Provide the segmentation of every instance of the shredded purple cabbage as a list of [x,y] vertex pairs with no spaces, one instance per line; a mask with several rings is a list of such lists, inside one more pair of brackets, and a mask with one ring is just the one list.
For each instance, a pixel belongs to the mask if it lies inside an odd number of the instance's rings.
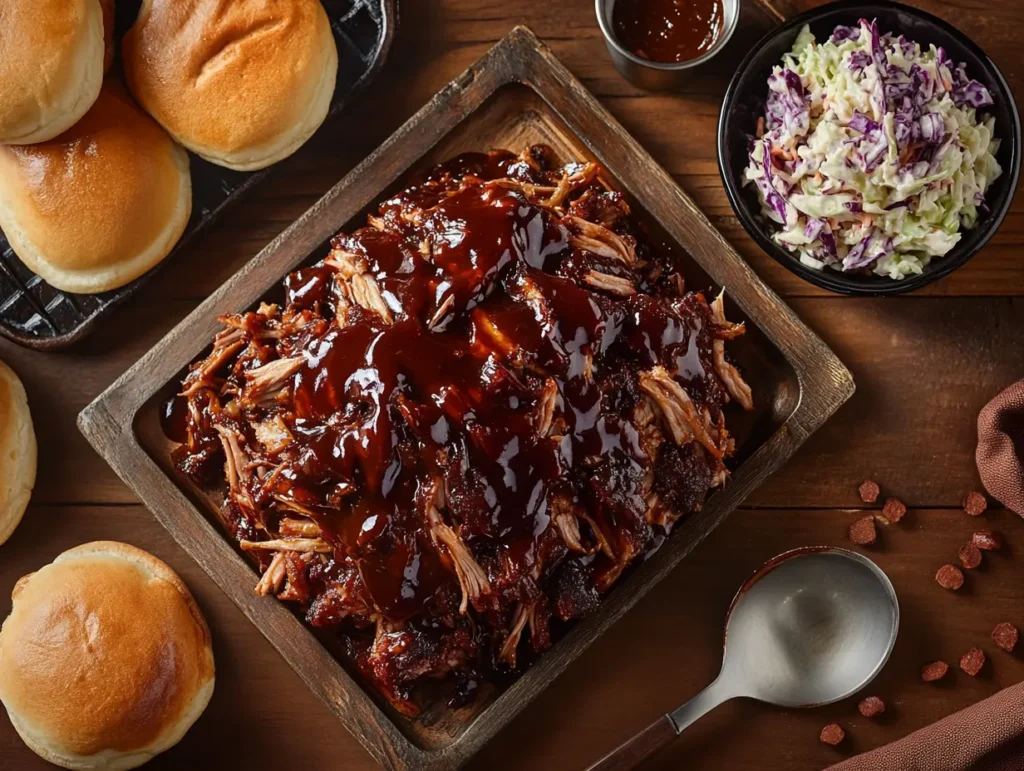
[[869,244],[872,239],[872,235],[868,235],[859,243],[850,250],[847,255],[842,264],[843,270],[853,270],[858,269],[870,263],[872,259],[865,259],[864,256]]
[[772,181],[774,174],[770,153],[770,146],[765,139],[763,143],[763,163],[764,176],[758,180],[758,185],[768,203],[781,219],[782,223],[787,223],[787,205],[785,200],[782,196],[774,187]]
[[804,236],[811,242],[817,240],[825,225],[824,221],[810,216],[804,231]]
[[854,51],[850,53],[847,62],[847,68],[852,72],[859,72],[861,71],[871,64],[871,59],[864,51]]
[[955,135],[949,135],[935,151],[929,163],[928,169],[925,174],[914,176],[929,176],[935,174],[940,167],[943,159],[955,141]]
[[962,107],[966,106],[978,109],[994,105],[994,101],[988,89],[977,80],[969,78],[966,72],[966,63],[961,63],[954,67],[949,68],[952,81],[951,97],[956,105]]
[[898,114],[894,121],[894,131],[898,146],[901,150],[919,141],[921,137],[921,127],[911,114]]
[[844,271],[851,271],[863,268],[891,254],[894,248],[893,239],[889,238],[883,243],[880,251],[869,253],[868,248],[873,241],[874,233],[873,231],[852,249],[844,260],[842,266]]
[[881,125],[872,120],[862,113],[855,112],[849,123],[849,127],[866,135],[881,130]]
[[808,131],[810,120],[809,109],[804,88],[799,76],[791,70],[787,69],[772,74],[769,78],[769,93],[766,103],[766,126],[770,129],[784,127],[791,133],[800,133]]
[[922,116],[919,120],[920,137],[924,141],[930,144],[941,144],[944,138],[945,130],[945,124],[942,115],[938,113],[929,113]]
[[966,105],[978,109],[994,105],[994,101],[988,89],[977,80],[972,80],[961,88],[955,87],[952,96],[954,103],[960,106]]
[[832,42],[837,44],[846,40],[854,40],[858,39],[860,35],[860,31],[859,27],[838,25],[830,38]]
[[879,165],[886,155],[888,151],[888,140],[883,130],[878,130],[867,135],[862,145],[861,149],[864,155],[864,168],[867,173],[871,173]]
[[882,45],[876,18],[869,23],[865,20],[861,20],[861,25],[866,25],[870,31],[871,41],[871,56],[876,66],[879,78],[884,85],[890,69],[887,56]]
[[910,73],[914,103],[917,108],[921,108],[934,97],[935,83],[930,74],[922,68],[915,62],[911,66],[911,73]]
[[828,228],[821,233],[819,237],[826,255],[834,262],[838,257],[838,251],[834,235]]

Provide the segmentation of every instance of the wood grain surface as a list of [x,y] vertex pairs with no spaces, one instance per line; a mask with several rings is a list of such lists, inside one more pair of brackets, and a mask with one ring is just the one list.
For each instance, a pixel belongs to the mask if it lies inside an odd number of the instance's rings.
[[[289,224],[428,99],[518,23],[527,23],[678,182],[755,269],[852,369],[859,392],[796,457],[575,663],[471,762],[470,769],[581,769],[705,686],[718,670],[723,615],[737,586],[765,559],[792,547],[814,543],[846,544],[846,528],[857,515],[856,484],[869,475],[912,507],[902,524],[887,528],[869,553],[891,577],[901,598],[903,626],[894,656],[870,690],[890,705],[882,720],[860,718],[853,700],[814,711],[780,710],[745,701],[728,704],[696,724],[645,768],[813,769],[895,739],[1024,678],[1024,661],[995,649],[988,634],[999,620],[1024,625],[1024,523],[1007,511],[991,510],[980,524],[959,511],[960,498],[978,484],[973,461],[976,411],[996,392],[1024,374],[1024,197],[1019,196],[1001,231],[985,251],[952,276],[914,296],[882,301],[827,296],[776,265],[747,239],[727,203],[716,169],[714,142],[718,105],[733,65],[771,23],[751,0],[745,0],[740,28],[728,48],[679,95],[646,95],[619,78],[609,62],[588,1],[404,0],[398,38],[376,89],[358,100],[333,128],[276,169],[271,179],[98,328],[93,337],[66,353],[41,355],[0,343],[0,356],[23,376],[40,436],[40,472],[35,497],[20,529],[0,551],[0,616],[6,615],[14,581],[71,546],[94,539],[121,539],[153,552],[178,570],[194,592],[213,629],[219,677],[211,707],[178,747],[148,765],[153,769],[261,767],[372,770],[376,765],[263,638],[90,449],[73,425],[76,414],[210,293]],[[1019,95],[1024,87],[1018,38],[1024,30],[1024,5],[1000,0],[919,0],[915,4],[953,21],[992,56]],[[931,577],[978,525],[1002,530],[1010,548],[990,556],[957,595],[941,590]],[[975,644],[988,651],[991,661],[978,679],[954,670],[942,685],[926,685],[917,676],[921,663],[938,657],[952,663]],[[0,718],[0,769],[18,771],[49,768],[24,747],[5,718]],[[849,738],[836,750],[817,740],[821,725],[840,721]],[[774,0],[786,13],[813,5],[807,0]]]

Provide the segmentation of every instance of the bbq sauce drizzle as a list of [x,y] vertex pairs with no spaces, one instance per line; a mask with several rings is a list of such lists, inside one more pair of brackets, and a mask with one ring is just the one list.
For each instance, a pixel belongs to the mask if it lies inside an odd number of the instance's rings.
[[[579,248],[563,218],[528,199],[522,189],[490,180],[517,180],[526,185],[550,184],[560,173],[544,172],[509,152],[461,155],[381,205],[375,225],[335,239],[334,248],[357,257],[376,281],[392,321],[356,306],[343,311],[344,325],[321,322],[277,343],[277,354],[303,357],[290,382],[292,398],[259,414],[283,413],[293,439],[288,463],[269,488],[255,476],[248,492],[260,508],[288,500],[310,513],[332,548],[335,564],[354,565],[371,611],[392,623],[452,616],[451,597],[458,586],[448,556],[432,538],[424,510],[443,479],[442,514],[489,576],[493,595],[473,605],[496,631],[510,625],[508,608],[537,598],[554,571],[573,559],[600,591],[652,541],[656,530],[644,517],[656,462],[666,480],[681,488],[675,501],[699,509],[717,462],[686,446],[667,459],[652,457],[633,416],[641,400],[637,373],[663,364],[715,422],[727,397],[712,368],[712,315],[703,295],[674,292],[666,257],[648,246],[627,216],[615,225],[643,257],[635,268]],[[287,277],[285,306],[327,321],[338,315],[337,268],[321,263]],[[590,515],[581,537],[593,546],[585,556],[569,550],[552,520],[555,497]],[[641,291],[623,298],[588,287],[584,276],[594,270],[632,280]],[[565,207],[622,206],[621,198],[593,183]],[[233,420],[204,410],[198,422],[190,415],[192,431],[211,435],[209,424]],[[552,427],[543,432],[544,400],[552,385],[557,389]],[[245,368],[264,363],[258,355],[250,365],[236,365],[227,382],[243,387]],[[232,423],[251,446],[259,446],[244,420]],[[194,473],[196,467],[179,451],[180,467]],[[260,537],[246,521],[238,537]],[[597,528],[611,544],[598,549]],[[448,617],[442,628],[462,624]]]

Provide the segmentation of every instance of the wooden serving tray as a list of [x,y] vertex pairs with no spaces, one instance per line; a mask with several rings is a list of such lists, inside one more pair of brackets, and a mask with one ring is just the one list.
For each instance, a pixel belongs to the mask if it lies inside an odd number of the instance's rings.
[[[96,294],[76,294],[55,289],[29,269],[14,253],[4,235],[0,232],[0,334],[20,345],[39,350],[57,350],[71,345],[90,333],[96,321],[130,296],[194,237],[201,233],[270,173],[273,167],[253,172],[238,172],[218,166],[190,153],[193,199],[192,215],[181,238],[163,261],[139,278],[122,287]],[[354,95],[371,82],[386,59],[397,25],[397,0],[322,0],[330,21],[338,51],[338,77],[325,126],[329,125]],[[118,52],[123,34],[134,24],[139,12],[140,0],[117,0],[116,34]],[[120,72],[120,53],[111,72]]]
[[[83,433],[171,533],[262,632],[301,677],[386,769],[426,771],[458,768],[669,571],[740,502],[799,447],[855,390],[851,375],[831,351],[757,277],[674,182],[526,28],[519,27],[434,98],[366,160],[180,324],[82,413],[78,422]],[[703,511],[680,522],[663,547],[609,592],[597,613],[576,625],[509,687],[487,686],[473,704],[455,711],[437,703],[413,720],[397,714],[357,680],[286,604],[254,594],[257,572],[219,527],[214,502],[173,470],[159,423],[160,406],[219,329],[218,315],[244,310],[263,298],[279,296],[282,276],[300,265],[323,258],[330,236],[361,222],[370,205],[397,189],[412,174],[463,151],[502,147],[516,150],[534,142],[550,144],[560,159],[589,158],[602,162],[613,185],[624,192],[653,235],[680,247],[683,272],[690,287],[727,286],[730,318],[747,320],[749,333],[729,346],[754,390],[757,407],[753,413],[730,410],[730,431],[738,438],[737,467],[728,485],[712,495]]]

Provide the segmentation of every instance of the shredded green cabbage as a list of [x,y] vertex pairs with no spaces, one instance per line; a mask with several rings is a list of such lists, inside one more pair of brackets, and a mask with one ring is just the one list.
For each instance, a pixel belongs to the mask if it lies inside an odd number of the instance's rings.
[[995,157],[1000,141],[994,138],[994,118],[978,116],[993,101],[983,85],[967,78],[964,65],[954,65],[940,48],[924,49],[900,36],[879,35],[876,23],[863,21],[858,28],[839,27],[829,41],[819,44],[806,26],[770,78],[765,121],[751,150],[746,182],[756,185],[765,216],[780,225],[773,239],[813,268],[871,272],[896,279],[921,273],[932,259],[943,257],[961,240],[961,230],[973,228],[985,206],[985,194],[1002,171]]

